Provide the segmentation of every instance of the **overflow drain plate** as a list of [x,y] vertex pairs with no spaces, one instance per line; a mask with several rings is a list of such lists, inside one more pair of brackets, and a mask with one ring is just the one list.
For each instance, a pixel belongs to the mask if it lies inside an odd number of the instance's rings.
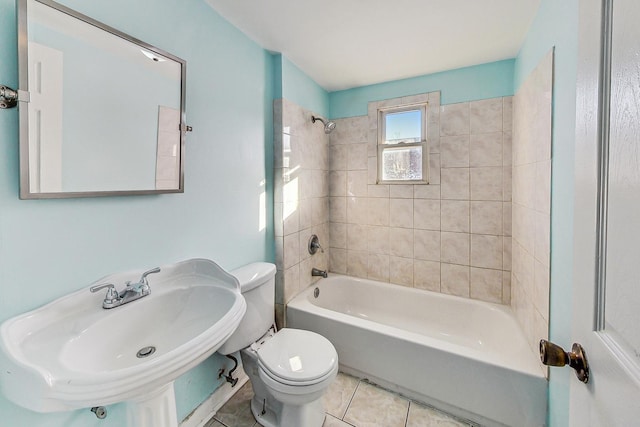
[[145,358],[155,353],[156,349],[154,346],[147,346],[142,348],[137,352],[136,357],[141,358]]

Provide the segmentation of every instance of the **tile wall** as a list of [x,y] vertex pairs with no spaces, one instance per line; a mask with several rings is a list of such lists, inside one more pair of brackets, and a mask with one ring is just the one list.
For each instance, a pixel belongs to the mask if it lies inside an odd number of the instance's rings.
[[[336,120],[337,127],[330,137],[329,166],[330,270],[335,272],[492,302],[509,304],[511,299],[511,149],[512,97],[498,98],[440,106],[440,92],[369,103],[369,115]],[[376,185],[376,166],[377,108],[429,101],[428,124],[430,183],[411,185]]]
[[548,339],[550,258],[551,158],[551,140],[553,52],[550,52],[540,63],[523,84],[514,98],[513,105],[514,120],[513,149],[513,261],[512,284],[512,305],[516,315],[534,352],[538,351],[537,344],[541,338]]
[[[323,270],[328,268],[329,246],[329,187],[328,183],[329,165],[329,136],[325,134],[323,126],[318,122],[314,124],[311,120],[313,113],[285,99],[274,100],[274,221],[276,245],[276,319],[279,327],[284,326],[284,305],[297,294],[319,278],[311,276],[311,269],[315,267]],[[308,251],[308,242],[312,234],[318,235],[320,242],[324,247],[324,252],[318,252],[312,256]]]

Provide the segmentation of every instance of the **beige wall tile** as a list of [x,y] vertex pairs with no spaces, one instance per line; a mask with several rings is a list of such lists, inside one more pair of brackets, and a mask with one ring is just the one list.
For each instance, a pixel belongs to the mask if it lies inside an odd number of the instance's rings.
[[470,102],[469,108],[470,112],[470,131],[472,134],[493,132],[501,132],[503,124],[503,98],[494,98],[492,99],[488,99]]
[[299,214],[299,202],[291,202],[289,203],[283,203],[283,229],[284,235],[288,235],[299,231],[300,227]]
[[368,247],[368,226],[359,224],[347,224],[347,239],[346,243],[349,250],[366,251]]
[[440,159],[441,155],[439,154],[429,154],[429,184],[436,185],[441,184],[441,163]]
[[335,223],[331,222],[330,225],[330,235],[329,246],[332,248],[341,248],[346,249],[347,235],[347,228],[346,224],[342,223]]
[[390,241],[389,237],[390,233],[389,231],[389,227],[375,226],[367,226],[367,238],[368,244],[367,249],[370,253],[383,254],[388,255],[389,253]]
[[[300,229],[305,229],[311,227],[313,223],[313,203],[308,199],[307,199],[300,202],[298,206],[299,221],[299,225]],[[328,204],[329,202],[328,197],[326,199]],[[329,207],[326,208],[329,209]]]
[[358,144],[352,144],[348,145],[347,152],[347,170],[368,170],[368,148],[366,143],[360,143]]
[[367,165],[368,177],[368,184],[373,185],[377,183],[377,158],[375,157],[368,157]]
[[414,199],[400,199],[392,198],[389,200],[390,206],[390,213],[389,224],[391,227],[414,228]]
[[535,184],[534,205],[534,209],[537,211],[550,214],[551,194],[551,160],[547,160],[536,163],[536,175]]
[[503,286],[502,281],[502,271],[498,270],[494,270],[471,267],[470,272],[470,296],[471,298],[494,303],[502,303],[502,290]]
[[[368,116],[359,116],[355,117],[343,118],[334,120],[336,123],[336,127],[332,133],[330,134],[332,143],[338,143],[351,144],[365,142],[367,141],[368,129]],[[320,130],[322,130],[322,128],[319,124],[315,124]]]
[[503,131],[512,131],[512,124],[513,120],[512,113],[512,105],[513,97],[503,97]]
[[503,239],[503,260],[502,269],[506,271],[510,271],[512,267],[512,238],[504,236]]
[[483,201],[471,201],[471,232],[475,234],[482,234],[503,235],[503,227],[503,202]]
[[470,294],[470,267],[458,265],[442,263],[441,266],[441,292],[452,295],[454,295],[468,298]]
[[512,201],[512,169],[509,165],[503,168],[503,201]]
[[366,278],[367,276],[368,260],[368,253],[365,251],[357,251],[347,250],[347,274],[353,276],[357,277]]
[[448,200],[442,200],[441,205],[441,225],[442,231],[463,232],[470,232],[470,201]]
[[502,269],[502,264],[503,249],[502,244],[502,236],[496,236],[472,234],[471,237],[471,266],[494,269]]
[[533,300],[533,305],[542,316],[545,319],[549,320],[549,292],[550,272],[549,268],[535,259],[534,264]]
[[441,269],[440,262],[419,260],[415,259],[414,262],[414,287],[436,292],[440,292],[440,287]]
[[367,197],[368,193],[367,175],[367,171],[346,171],[346,195],[356,197]]
[[408,286],[413,286],[413,273],[414,275],[413,264],[414,260],[411,258],[404,258],[391,256],[389,259],[389,281],[392,283]]
[[466,233],[442,232],[441,235],[441,261],[443,262],[454,264],[469,265],[470,255],[470,235]]
[[367,224],[372,225],[389,226],[389,214],[390,212],[389,207],[390,203],[390,199],[386,198],[372,198],[370,197],[366,199],[367,201]]
[[508,272],[504,271],[503,273],[502,286],[502,303],[507,305],[511,305],[511,272]]
[[347,205],[345,197],[330,197],[329,200],[330,222],[338,222],[347,223]]
[[470,142],[469,135],[457,135],[459,136],[441,137],[440,140],[440,151],[441,167],[445,168],[452,167],[469,167],[470,157]]
[[[301,261],[310,257],[311,255],[309,252],[309,242],[313,233],[311,228],[308,228],[299,232],[299,257]],[[324,239],[325,236],[319,234],[318,238],[321,245],[323,245],[323,248],[328,248],[329,241]]]
[[545,213],[535,212],[535,234],[534,257],[545,265],[550,265],[550,216]]
[[413,189],[414,185],[390,185],[390,191],[389,198],[399,198],[412,199],[414,190]]
[[[497,288],[488,291],[476,272],[472,274],[467,266],[477,262],[475,271],[509,269],[510,240],[502,240],[503,233],[511,234],[511,224],[511,159],[512,145],[510,128],[511,100],[497,99],[441,106],[430,101],[428,124],[430,184],[377,185],[377,106],[403,102],[401,98],[370,103],[370,116],[338,120],[339,130],[326,139],[321,130],[301,121],[289,133],[296,136],[289,139],[294,161],[296,155],[303,159],[316,159],[304,168],[286,176],[291,188],[296,187],[296,201],[308,199],[310,203],[298,203],[298,231],[293,231],[294,217],[289,218],[291,225],[288,230],[299,235],[299,250],[305,249],[305,235],[324,222],[325,238],[330,249],[322,261],[334,271],[438,291],[490,300],[496,300]],[[500,271],[499,302],[511,300],[511,287]],[[322,262],[300,251],[300,270]],[[316,208],[322,199],[328,200],[329,224],[321,218]],[[523,250],[536,251],[536,228],[530,230]],[[520,269],[520,275],[534,279],[533,255],[530,264]],[[529,149],[520,158],[536,157],[536,150]],[[537,196],[533,187],[528,199],[533,206]],[[450,280],[456,274],[464,279],[457,284]],[[485,291],[494,296],[482,296]]]
[[356,224],[367,224],[368,208],[367,204],[368,198],[347,197],[347,210],[346,208],[347,216],[347,223]]
[[468,101],[463,103],[445,105],[440,107],[440,136],[447,136],[464,135],[470,133],[469,105]]
[[483,167],[479,168],[470,168],[470,194],[471,200],[489,200],[502,201],[503,197],[502,167]]
[[441,171],[441,195],[442,199],[469,200],[470,192],[470,173],[468,168],[443,168]]
[[440,261],[441,239],[441,234],[439,231],[421,230],[416,229],[414,232],[414,258],[423,260],[436,261]]
[[300,272],[299,265],[295,265],[284,272],[284,298],[282,303],[287,303],[296,295],[297,295],[300,289]]
[[440,200],[417,199],[413,201],[413,224],[414,228],[419,229],[440,230]]
[[[321,197],[319,198],[314,198],[310,200],[311,204],[311,224],[312,226],[320,224],[326,222],[329,214],[329,201],[327,197]],[[308,202],[302,200],[301,206]]]
[[389,251],[390,255],[395,256],[409,258],[413,258],[414,254],[414,230],[407,228],[390,228],[389,245]]
[[347,250],[335,248],[331,248],[329,260],[329,270],[334,273],[345,274],[347,273]]
[[474,134],[470,135],[469,154],[469,163],[471,167],[503,166],[503,132],[492,132],[494,133]]
[[299,233],[294,233],[284,237],[284,241],[283,266],[285,270],[288,269],[296,264],[300,262],[299,253]]
[[381,198],[389,198],[390,190],[390,185],[375,184],[373,185],[368,185],[368,197]]
[[368,258],[368,264],[367,277],[374,280],[378,280],[388,282],[389,280],[389,255],[369,253]]
[[512,134],[509,130],[508,132],[503,132],[503,145],[502,150],[503,154],[502,156],[503,162],[503,166],[512,166],[513,162],[512,155],[513,157],[512,150]]

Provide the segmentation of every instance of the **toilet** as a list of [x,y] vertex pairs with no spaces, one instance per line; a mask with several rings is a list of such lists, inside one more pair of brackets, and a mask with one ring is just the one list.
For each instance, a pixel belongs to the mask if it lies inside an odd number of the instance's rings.
[[240,350],[243,367],[251,382],[254,393],[251,403],[251,410],[258,423],[266,427],[322,427],[325,416],[321,398],[338,373],[338,359],[336,350],[329,340],[318,334],[310,331],[287,328],[276,331],[274,324],[276,266],[272,264],[260,262],[247,265],[231,272],[238,280],[247,305],[247,310],[237,329],[217,351],[226,356]]

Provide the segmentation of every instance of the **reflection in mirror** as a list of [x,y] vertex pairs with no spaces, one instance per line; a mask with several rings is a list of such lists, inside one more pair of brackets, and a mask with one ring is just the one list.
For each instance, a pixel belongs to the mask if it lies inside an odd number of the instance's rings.
[[28,105],[21,103],[21,198],[71,197],[178,192],[183,190],[184,93],[186,65],[184,61],[48,0],[20,0],[20,87],[30,93]]

